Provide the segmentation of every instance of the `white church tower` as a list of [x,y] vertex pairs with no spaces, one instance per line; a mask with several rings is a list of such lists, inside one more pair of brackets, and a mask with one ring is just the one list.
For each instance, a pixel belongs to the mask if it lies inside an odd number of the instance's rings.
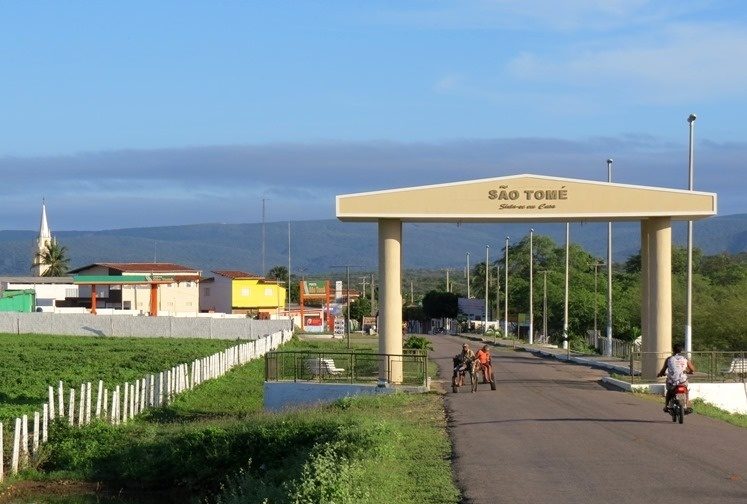
[[[36,264],[41,256],[47,248],[47,244],[53,241],[47,219],[45,200],[43,200],[39,234],[37,242],[36,250],[34,254],[34,262],[31,264]],[[45,265],[33,266],[33,272],[34,276],[42,276],[49,267]]]

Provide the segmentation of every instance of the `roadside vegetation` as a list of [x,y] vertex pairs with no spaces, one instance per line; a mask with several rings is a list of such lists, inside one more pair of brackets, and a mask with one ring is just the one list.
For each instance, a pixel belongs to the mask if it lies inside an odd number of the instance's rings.
[[70,336],[27,334],[0,334],[0,355],[4,356],[0,370],[0,421],[5,423],[10,419],[39,410],[48,397],[48,385],[56,388],[60,379],[68,389],[89,381],[94,384],[103,379],[106,386],[138,379],[148,373],[164,371],[177,364],[191,361],[211,354],[234,345],[236,341],[199,339],[82,337]]
[[[739,427],[747,428],[747,414],[731,413],[715,406],[700,399],[692,399],[693,414],[701,415],[707,417],[720,420]],[[641,397],[659,402],[662,402],[662,396],[644,392],[633,392],[637,397]]]
[[[50,439],[33,468],[22,473],[15,481],[32,479],[50,482],[58,480],[100,482],[104,488],[142,497],[166,490],[179,502],[236,503],[457,503],[460,496],[451,479],[450,448],[442,399],[436,394],[401,394],[345,399],[330,405],[278,414],[264,413],[262,407],[264,361],[260,359],[235,369],[222,378],[205,383],[177,397],[168,407],[150,410],[126,425],[115,427],[99,422],[75,430],[60,422],[54,423]],[[295,340],[288,345],[294,349],[313,348],[346,349],[346,341],[304,342]],[[373,340],[354,344],[370,348]]]

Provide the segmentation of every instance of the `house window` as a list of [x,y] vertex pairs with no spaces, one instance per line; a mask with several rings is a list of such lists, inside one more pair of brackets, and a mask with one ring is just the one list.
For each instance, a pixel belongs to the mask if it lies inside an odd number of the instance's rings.
[[210,296],[210,289],[209,287],[205,287],[204,290],[204,295],[206,296]]
[[185,283],[185,287],[189,288],[192,287],[192,282],[189,282],[189,281]]
[[265,297],[269,297],[273,295],[273,291],[272,288],[265,288],[264,295]]
[[249,296],[250,294],[250,289],[248,288],[242,288],[241,291],[241,295],[244,296]]

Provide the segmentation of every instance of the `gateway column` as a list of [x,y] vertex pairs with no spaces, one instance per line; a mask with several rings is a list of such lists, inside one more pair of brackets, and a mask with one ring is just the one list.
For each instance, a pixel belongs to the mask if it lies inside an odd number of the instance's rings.
[[[379,353],[402,355],[402,307],[401,284],[401,258],[402,222],[397,219],[380,219],[378,223],[379,273]],[[380,362],[379,379],[394,383],[402,383],[402,359],[389,357]]]
[[642,271],[647,272],[646,285],[643,290],[647,302],[643,310],[642,316],[647,316],[648,322],[642,324],[649,332],[643,336],[648,342],[642,346],[649,353],[644,355],[642,363],[642,377],[646,380],[654,380],[665,359],[671,353],[672,335],[672,313],[671,260],[671,219],[667,217],[659,217],[642,221],[642,237],[646,237],[645,241],[646,247],[642,247]]

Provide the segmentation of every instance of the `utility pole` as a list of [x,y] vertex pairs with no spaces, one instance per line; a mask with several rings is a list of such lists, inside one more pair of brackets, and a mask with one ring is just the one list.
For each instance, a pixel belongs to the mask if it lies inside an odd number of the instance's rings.
[[483,334],[487,333],[487,324],[489,317],[489,305],[488,307],[489,299],[489,252],[490,246],[486,244],[486,250],[485,273],[485,310],[483,328]]
[[347,346],[348,350],[351,346],[350,345],[350,267],[359,267],[361,266],[346,265],[344,266],[330,266],[333,268],[346,268],[346,309],[345,330],[345,334],[347,342]]
[[547,272],[546,270],[542,271],[543,275],[543,337],[544,343],[548,343],[547,330],[547,284],[546,280]]
[[261,260],[262,260],[260,276],[263,277],[267,274],[265,263],[266,243],[265,216],[265,206],[266,198],[262,197],[262,225],[261,229],[262,237],[262,241]]

